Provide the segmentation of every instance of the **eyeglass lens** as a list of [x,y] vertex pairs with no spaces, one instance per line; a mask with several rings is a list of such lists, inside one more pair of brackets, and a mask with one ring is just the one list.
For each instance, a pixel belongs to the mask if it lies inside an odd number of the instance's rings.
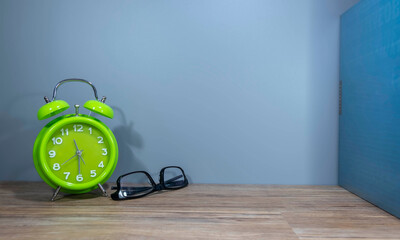
[[164,179],[164,184],[165,188],[174,189],[183,187],[186,183],[184,174],[180,168],[173,167],[169,167],[164,169],[164,175],[163,173]]
[[152,191],[153,187],[148,177],[145,173],[139,172],[135,172],[137,173],[130,174],[125,176],[121,178],[120,182],[121,186],[121,189],[119,194],[123,196],[120,197],[138,197],[146,194]]

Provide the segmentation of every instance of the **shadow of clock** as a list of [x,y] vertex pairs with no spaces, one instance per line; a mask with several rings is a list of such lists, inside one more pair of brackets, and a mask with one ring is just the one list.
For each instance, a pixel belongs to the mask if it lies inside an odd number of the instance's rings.
[[79,194],[70,194],[68,195],[58,196],[55,201],[58,202],[66,202],[70,201],[85,200],[97,198],[103,197],[99,194],[101,193],[98,194],[90,192],[89,193]]
[[[57,197],[55,201],[58,202],[65,202],[81,200],[86,200],[98,198],[110,199],[110,197],[109,197],[112,192],[109,187],[109,184],[105,183],[107,184],[103,184],[103,187],[106,189],[108,196],[106,197],[103,196],[101,191],[98,189],[93,190],[87,193],[80,194],[76,194],[60,193]],[[47,198],[47,201],[49,201],[49,198]]]
[[142,136],[134,129],[134,125],[132,121],[128,122],[124,113],[123,110],[115,106],[111,106],[116,114],[115,115],[115,119],[120,119],[122,124],[115,127],[112,130],[116,138],[118,144],[119,152],[118,163],[114,172],[112,176],[109,180],[115,182],[118,177],[128,172],[142,170],[147,171],[146,167],[134,153],[136,151],[143,148],[144,145]]

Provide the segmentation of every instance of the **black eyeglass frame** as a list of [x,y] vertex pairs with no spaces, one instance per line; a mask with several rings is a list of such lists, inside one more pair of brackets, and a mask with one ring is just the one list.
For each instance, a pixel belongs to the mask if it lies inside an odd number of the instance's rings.
[[[124,174],[124,175],[119,176],[119,177],[116,182],[117,183],[117,187],[113,186],[112,189],[116,189],[116,191],[110,195],[113,200],[124,200],[140,198],[155,192],[165,190],[177,190],[185,187],[188,185],[188,181],[184,171],[181,167],[175,166],[168,166],[163,168],[162,168],[159,175],[159,182],[157,185],[154,180],[148,172],[144,171],[136,171]],[[120,194],[119,194],[124,187],[121,187],[121,179],[127,176],[136,173],[142,173],[146,175],[150,181],[150,182],[152,186],[152,190],[141,195],[136,196],[132,196],[120,197],[124,195]],[[176,179],[175,178],[169,179],[165,181],[164,177],[164,173],[167,168],[176,168],[181,170],[183,178],[183,184],[178,186],[179,187],[168,187],[164,184],[168,183],[168,181],[172,181]]]

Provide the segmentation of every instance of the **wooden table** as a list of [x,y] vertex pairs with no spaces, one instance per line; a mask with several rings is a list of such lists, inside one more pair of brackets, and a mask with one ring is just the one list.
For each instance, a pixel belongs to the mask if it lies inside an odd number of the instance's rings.
[[[46,184],[37,182],[0,182],[0,239],[170,239],[333,239],[357,239],[361,238],[376,239],[400,239],[400,220],[381,210],[341,188],[336,186],[291,186],[269,185],[190,185],[184,189],[154,194],[140,199],[123,201],[114,201],[101,195],[98,191],[81,195],[60,196],[54,203],[49,201],[53,191]],[[106,189],[111,192],[109,184]]]

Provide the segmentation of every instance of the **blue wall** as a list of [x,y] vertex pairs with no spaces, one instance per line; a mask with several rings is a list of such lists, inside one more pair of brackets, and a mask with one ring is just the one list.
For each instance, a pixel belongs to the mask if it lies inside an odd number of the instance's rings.
[[400,218],[400,93],[400,0],[365,0],[341,16],[340,79],[342,80],[342,112],[340,119],[339,184],[343,187]]
[[[357,0],[212,1],[25,1],[1,0],[0,5],[0,114],[0,149],[3,166],[0,170],[0,180],[39,180],[32,161],[31,152],[36,135],[46,122],[36,121],[36,112],[43,103],[43,95],[50,95],[56,81],[72,77],[84,78],[94,82],[100,94],[108,96],[108,103],[116,109],[116,117],[112,120],[104,120],[114,131],[120,146],[120,160],[113,178],[128,171],[143,169],[156,173],[163,166],[177,164],[186,169],[192,181],[199,183],[263,183],[286,184],[337,184],[338,103],[339,15],[354,4]],[[72,104],[82,104],[93,96],[89,87],[70,83],[60,89],[59,96]]]

